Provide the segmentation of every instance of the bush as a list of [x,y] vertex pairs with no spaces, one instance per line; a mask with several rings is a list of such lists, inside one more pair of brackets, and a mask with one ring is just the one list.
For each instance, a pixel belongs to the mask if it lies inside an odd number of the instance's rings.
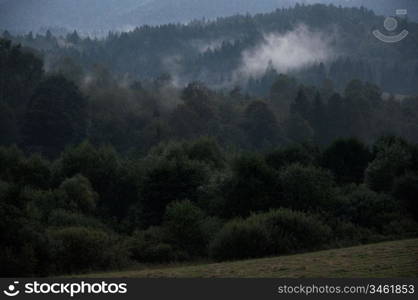
[[178,249],[168,243],[165,238],[166,234],[163,228],[157,227],[151,227],[144,231],[138,231],[134,233],[130,240],[129,246],[130,252],[130,257],[134,260],[144,263],[165,263],[185,260],[189,258],[185,252]]
[[198,207],[188,200],[178,202],[174,202],[169,204],[166,209],[165,218],[163,226],[166,228],[167,238],[170,242],[179,248],[187,252],[192,256],[204,254],[208,243],[203,227],[204,214]]
[[84,227],[66,227],[68,228],[50,229],[49,234],[54,244],[55,260],[58,273],[73,274],[93,270],[103,270],[109,268],[114,268],[123,265],[123,261],[127,256],[127,254],[121,245],[120,241],[113,237],[103,230]]
[[333,230],[333,244],[337,247],[346,247],[366,243],[375,241],[379,241],[379,237],[381,239],[383,238],[378,236],[369,229],[367,228],[361,227],[350,222],[347,222],[339,220],[332,226]]
[[345,221],[350,222],[363,227],[379,231],[381,231],[384,225],[394,220],[401,218],[398,204],[389,196],[385,194],[380,194],[373,191],[364,186],[359,186],[353,188],[345,195],[340,199],[339,206],[336,212],[337,217]]
[[371,189],[377,192],[391,192],[395,178],[404,174],[411,166],[411,162],[412,158],[411,154],[411,150],[406,143],[395,139],[394,141],[384,143],[380,140],[375,146],[376,158],[371,162],[366,170],[365,177],[365,181],[368,186]]
[[351,139],[340,139],[335,141],[324,151],[322,161],[323,166],[331,170],[339,183],[349,183],[353,182],[358,183],[362,182],[364,177],[364,172],[371,158],[371,154],[367,146],[353,138]]
[[310,149],[310,147],[306,145],[293,145],[285,148],[281,148],[271,152],[266,155],[266,161],[268,165],[278,170],[291,164],[298,163],[305,166],[314,165],[316,158],[316,149]]
[[318,249],[330,240],[332,230],[329,226],[325,224],[317,217],[300,212],[294,211],[287,209],[281,209],[277,210],[273,210],[267,213],[250,216],[247,222],[258,224],[263,227],[269,238],[269,247],[272,254],[283,254]]
[[272,207],[279,206],[277,172],[268,166],[261,157],[254,155],[242,155],[233,162],[232,169],[232,176],[223,182],[221,187],[221,191],[225,198],[225,202],[221,214],[226,217],[247,217],[252,212],[266,211]]
[[165,159],[156,161],[145,174],[141,192],[144,224],[146,226],[161,224],[165,211],[167,205],[174,201],[180,201],[184,199],[188,199],[194,202],[198,200],[200,193],[200,188],[204,185],[207,180],[207,171],[205,167],[202,163],[181,158],[174,160],[169,160]]
[[192,142],[185,145],[188,157],[192,160],[195,160],[203,162],[213,168],[219,169],[223,167],[225,163],[224,155],[218,145],[215,139],[211,138],[203,137]]
[[49,161],[45,160],[41,156],[37,155],[33,155],[27,159],[23,160],[17,167],[16,173],[18,177],[17,182],[22,185],[28,185],[37,188],[43,188],[45,189],[49,187],[51,182],[51,170]]
[[293,164],[281,170],[280,175],[280,179],[283,196],[284,206],[297,210],[305,211],[314,210],[324,210],[328,209],[333,205],[334,199],[334,189],[335,183],[332,176],[328,171],[312,166],[305,166],[298,164]]
[[65,198],[65,202],[68,209],[72,211],[76,211],[88,214],[93,212],[96,207],[96,203],[98,196],[93,190],[89,180],[85,177],[81,175],[77,175],[69,179],[65,179],[60,186],[60,190],[64,191]]
[[227,223],[214,238],[210,245],[210,256],[217,260],[225,260],[242,259],[260,257],[269,254],[269,248],[270,248],[268,236],[263,227],[256,223],[252,223],[242,219],[237,219]]
[[215,237],[211,243],[210,248],[210,253],[211,257],[217,260],[239,259],[272,255],[291,253],[302,251],[311,250],[323,247],[330,240],[332,231],[330,227],[322,222],[317,217],[286,209],[280,209],[278,210],[273,210],[267,213],[253,215],[245,220],[239,219],[228,222]]
[[65,227],[78,226],[94,228],[99,228],[104,229],[105,227],[100,221],[92,217],[90,217],[77,213],[70,212],[60,209],[58,209],[51,212],[48,217],[47,224],[51,227]]
[[414,219],[418,221],[418,176],[414,174],[407,174],[395,180],[393,189],[392,193],[396,198],[400,200],[402,206],[406,212],[410,214]]

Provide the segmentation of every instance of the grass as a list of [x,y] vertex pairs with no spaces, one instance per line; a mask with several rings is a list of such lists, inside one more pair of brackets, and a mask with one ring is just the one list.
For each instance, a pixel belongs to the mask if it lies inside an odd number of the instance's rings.
[[114,277],[121,278],[277,278],[281,277],[292,278],[301,278],[306,277],[310,278],[327,277],[331,278],[350,277],[418,277],[418,239],[412,239],[372,244],[361,246],[277,257],[230,262],[182,266],[162,267],[120,272],[111,272],[86,275],[87,277],[98,278]]

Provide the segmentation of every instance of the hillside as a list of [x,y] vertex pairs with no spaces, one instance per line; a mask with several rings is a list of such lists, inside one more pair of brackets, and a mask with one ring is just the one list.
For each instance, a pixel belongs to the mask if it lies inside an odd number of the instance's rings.
[[44,27],[55,28],[53,27],[66,28],[70,30],[75,29],[91,33],[104,32],[108,30],[126,30],[136,26],[147,24],[152,25],[157,25],[175,22],[186,22],[200,18],[213,19],[219,17],[250,13],[253,14],[267,12],[279,8],[288,7],[298,3],[320,3],[340,5],[349,7],[354,6],[362,6],[373,9],[377,14],[392,15],[397,8],[408,9],[410,18],[417,20],[418,16],[416,0],[265,0],[261,1],[249,0],[232,0],[228,1],[220,0],[207,1],[201,0],[122,0],[63,0],[59,1],[51,0],[0,0],[0,28],[22,32],[31,30],[35,32]]
[[[418,24],[400,18],[400,28],[408,28],[408,37],[396,44],[386,44],[374,37],[372,33],[374,29],[382,29],[384,18],[376,15],[372,11],[362,8],[343,8],[335,6],[319,5],[299,6],[293,8],[277,10],[273,12],[251,16],[236,16],[218,19],[214,21],[197,21],[187,25],[175,24],[160,26],[144,26],[128,33],[111,33],[104,39],[82,39],[77,33],[55,38],[29,35],[15,37],[13,41],[40,50],[48,56],[47,61],[55,61],[61,57],[70,57],[78,64],[89,70],[96,64],[104,66],[118,75],[129,75],[136,79],[145,80],[158,77],[164,74],[170,74],[176,86],[185,86],[188,82],[197,80],[216,88],[230,87],[239,85],[253,94],[267,94],[275,77],[271,72],[272,68],[279,73],[288,74],[299,79],[305,84],[320,86],[327,78],[331,78],[335,87],[339,90],[343,89],[351,79],[355,78],[382,86],[386,92],[409,95],[417,93],[416,83],[418,75],[418,63],[416,54],[418,50]],[[260,82],[249,82],[250,79],[260,79]]]
[[132,271],[92,274],[87,277],[127,277],[151,277],[155,278],[168,277],[180,278],[184,277],[229,278],[261,277],[266,278],[286,277],[290,278],[311,277],[330,277],[334,278],[345,277],[418,277],[418,239],[387,242],[354,247],[287,256],[233,262],[198,265],[194,266],[155,268]]

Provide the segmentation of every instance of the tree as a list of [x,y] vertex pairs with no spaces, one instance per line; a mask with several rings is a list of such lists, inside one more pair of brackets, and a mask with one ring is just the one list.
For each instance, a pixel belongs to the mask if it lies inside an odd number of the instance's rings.
[[311,104],[309,101],[303,88],[300,88],[296,97],[291,105],[290,110],[291,114],[299,114],[302,118],[306,120],[310,120]]
[[96,205],[98,195],[94,192],[88,179],[80,174],[68,179],[61,183],[60,188],[64,193],[65,197],[64,201],[68,210],[73,211],[77,211],[86,214],[90,214],[94,212]]
[[315,134],[315,138],[316,142],[320,144],[324,144],[326,140],[325,139],[327,135],[327,129],[328,129],[325,109],[321,96],[319,92],[317,92],[312,106],[311,116],[311,120],[310,121],[314,130]]
[[287,135],[288,139],[298,143],[310,142],[313,140],[314,132],[308,121],[301,117],[299,114],[295,113],[290,115],[288,120],[286,121],[286,125]]
[[19,134],[17,122],[16,117],[13,110],[6,104],[0,102],[0,145],[6,145],[17,144],[19,141]]
[[207,177],[205,166],[201,163],[182,158],[170,159],[157,159],[145,173],[141,193],[141,197],[143,209],[143,218],[145,226],[155,225],[159,225],[163,218],[167,205],[174,201],[179,201],[187,199],[194,202],[198,200],[200,194],[199,189],[204,184]]
[[261,157],[247,154],[237,158],[232,163],[232,175],[225,181],[221,187],[222,195],[224,195],[224,207],[220,214],[228,217],[243,216],[247,216],[252,212],[267,210],[272,207],[276,207],[280,206],[280,200],[278,197],[278,184],[276,171],[267,165]]
[[75,144],[81,141],[86,136],[86,121],[87,117],[86,113],[87,101],[75,85],[71,82],[61,76],[51,76],[43,81],[35,91],[28,106],[23,127],[24,139],[24,144],[30,151],[40,152],[50,156],[55,156],[68,145]]
[[56,172],[55,179],[59,184],[67,178],[70,178],[80,174],[87,178],[90,182],[94,191],[98,193],[100,201],[96,204],[101,208],[104,215],[120,218],[124,216],[130,204],[138,200],[138,189],[131,181],[127,179],[126,169],[121,169],[121,162],[117,154],[111,146],[96,148],[86,141],[82,144],[69,148],[61,154],[61,156],[56,165]]
[[384,137],[377,141],[374,146],[374,151],[375,159],[371,162],[366,170],[365,179],[366,184],[373,190],[379,192],[388,192],[392,190],[394,179],[406,173],[405,172],[411,167],[412,157],[409,145],[402,140],[391,137]]
[[402,206],[407,213],[410,214],[418,221],[418,177],[416,174],[408,173],[403,176],[396,179],[394,183],[392,193],[395,197],[401,201]]
[[190,201],[188,199],[180,202],[172,202],[167,206],[164,219],[164,226],[166,229],[169,241],[181,249],[187,252],[192,256],[200,256],[206,253],[207,241],[206,234],[203,227],[204,215],[203,211]]
[[305,144],[301,145],[298,144],[280,148],[270,152],[266,156],[266,160],[267,164],[277,170],[279,170],[282,168],[295,163],[298,163],[305,166],[314,165],[316,164],[319,156],[320,155],[319,150],[312,146]]
[[312,166],[303,166],[299,164],[294,164],[280,170],[280,182],[282,190],[283,206],[291,208],[295,210],[308,211],[318,211],[330,209],[332,207],[334,199],[334,193],[333,189],[335,185],[333,177],[328,171]]
[[0,38],[0,103],[6,103],[14,112],[19,120],[33,91],[43,76],[42,62],[33,52],[26,49],[22,49],[20,45],[12,45],[11,41]]
[[350,139],[339,139],[335,141],[328,147],[324,150],[322,158],[322,165],[332,171],[336,178],[337,182],[342,183],[362,183],[364,178],[364,173],[371,159],[371,154],[367,146],[356,139],[352,138]]
[[244,114],[245,118],[243,124],[242,123],[243,128],[247,134],[250,144],[254,148],[258,149],[263,148],[274,146],[279,140],[280,134],[280,130],[275,116],[264,101],[254,101],[246,107]]

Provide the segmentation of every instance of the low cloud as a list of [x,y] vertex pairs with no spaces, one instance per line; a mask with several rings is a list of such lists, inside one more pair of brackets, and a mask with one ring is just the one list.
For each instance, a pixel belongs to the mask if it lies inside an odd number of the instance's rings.
[[332,38],[321,32],[314,32],[304,25],[300,25],[293,30],[283,34],[272,33],[264,35],[264,41],[259,45],[254,48],[247,50],[242,53],[242,64],[236,75],[241,78],[244,77],[258,77],[263,75],[268,67],[271,66],[279,72],[284,73],[302,68],[316,63],[329,61],[334,55],[331,44]]

